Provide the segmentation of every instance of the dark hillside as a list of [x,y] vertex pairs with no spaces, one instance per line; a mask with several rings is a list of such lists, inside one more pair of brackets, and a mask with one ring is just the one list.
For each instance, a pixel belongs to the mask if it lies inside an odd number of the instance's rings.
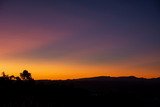
[[0,80],[1,100],[0,107],[86,107],[90,107],[94,106],[99,107],[114,107],[118,106],[127,107],[160,107],[160,78],[150,79],[138,78],[134,77],[130,76],[132,77],[100,77],[88,78],[71,80],[57,81],[41,80],[37,81],[31,80],[18,81],[14,80]]

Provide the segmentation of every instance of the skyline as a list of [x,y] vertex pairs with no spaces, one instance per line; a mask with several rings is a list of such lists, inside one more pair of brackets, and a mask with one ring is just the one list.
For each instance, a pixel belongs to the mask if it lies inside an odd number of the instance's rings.
[[1,72],[5,71],[8,74],[20,75],[18,73],[25,69],[32,73],[33,77],[36,79],[67,79],[98,76],[129,76],[131,75],[139,77],[145,77],[149,78],[154,77],[160,77],[160,11],[160,2],[157,0],[85,0],[78,1],[74,0],[26,0],[28,1],[22,0],[2,0],[0,4],[0,68]]

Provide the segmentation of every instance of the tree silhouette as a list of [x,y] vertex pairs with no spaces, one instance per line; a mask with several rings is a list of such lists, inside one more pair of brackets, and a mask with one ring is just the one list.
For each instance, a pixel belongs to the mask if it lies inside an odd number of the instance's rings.
[[32,80],[31,73],[30,73],[26,70],[24,70],[21,74],[20,72],[20,77],[24,80]]
[[10,80],[9,76],[4,73],[6,72],[2,72],[2,78],[5,80]]

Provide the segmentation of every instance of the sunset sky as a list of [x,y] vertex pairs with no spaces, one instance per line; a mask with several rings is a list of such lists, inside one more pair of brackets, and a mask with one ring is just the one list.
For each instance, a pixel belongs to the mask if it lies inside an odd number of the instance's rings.
[[101,76],[129,76],[131,75],[139,77],[160,77],[160,0],[0,0],[0,71],[10,75],[17,75],[25,69],[32,73],[33,77],[36,79],[67,79],[88,77]]

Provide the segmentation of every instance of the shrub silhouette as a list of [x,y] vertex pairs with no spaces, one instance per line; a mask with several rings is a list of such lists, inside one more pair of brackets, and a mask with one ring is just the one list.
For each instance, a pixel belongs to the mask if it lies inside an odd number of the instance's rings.
[[25,70],[21,73],[20,74],[20,78],[21,76],[22,80],[33,80],[31,76],[31,72],[30,74],[27,70]]
[[9,76],[9,80],[15,80],[15,76],[14,75],[10,75],[12,76]]
[[20,81],[22,79],[18,76],[14,78],[16,79],[14,80]]

